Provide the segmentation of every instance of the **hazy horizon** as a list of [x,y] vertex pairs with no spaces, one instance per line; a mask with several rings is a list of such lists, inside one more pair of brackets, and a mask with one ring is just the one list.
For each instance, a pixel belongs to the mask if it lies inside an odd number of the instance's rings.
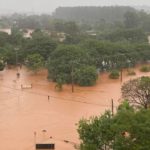
[[113,5],[113,6],[117,5],[126,6],[139,6],[137,5],[144,6],[150,6],[150,1],[148,0],[111,0],[81,0],[83,1],[77,0],[54,0],[56,1],[48,0],[10,0],[0,0],[0,13],[6,13],[21,12],[46,13],[52,13],[57,7],[72,6],[109,6]]

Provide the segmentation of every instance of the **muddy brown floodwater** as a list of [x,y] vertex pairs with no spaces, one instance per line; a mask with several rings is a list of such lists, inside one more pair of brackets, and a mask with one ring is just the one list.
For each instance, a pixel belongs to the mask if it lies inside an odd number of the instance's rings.
[[[7,69],[1,72],[0,73],[0,144],[0,150],[34,150],[34,143],[43,142],[43,143],[52,142],[56,144],[56,150],[74,150],[74,143],[79,144],[79,140],[78,135],[76,130],[78,121],[82,118],[86,118],[90,116],[102,114],[106,110],[111,109],[111,99],[114,99],[115,107],[117,107],[119,103],[118,99],[119,99],[121,95],[120,90],[122,83],[118,80],[112,80],[108,79],[108,74],[106,73],[101,74],[100,78],[95,86],[91,87],[81,87],[75,86],[75,91],[73,94],[71,91],[71,86],[65,84],[63,91],[59,92],[55,91],[55,84],[47,81],[47,71],[42,71],[35,75],[28,71],[24,68],[18,71],[22,74],[18,80],[16,77],[16,69]],[[139,76],[146,75],[150,76],[150,73],[140,73],[137,66],[136,71],[137,75],[133,77],[126,76],[126,71],[123,72],[123,82],[135,77]],[[21,89],[21,83],[23,86],[32,84],[32,89]],[[70,141],[69,143],[65,143],[64,140]],[[35,137],[34,132],[37,132]],[[44,133],[43,130],[47,130]]]

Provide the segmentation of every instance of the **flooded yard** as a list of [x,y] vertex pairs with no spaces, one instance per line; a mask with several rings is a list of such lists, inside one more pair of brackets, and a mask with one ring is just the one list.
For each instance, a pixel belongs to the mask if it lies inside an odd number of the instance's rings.
[[[34,150],[34,146],[35,142],[51,142],[56,144],[56,150],[74,150],[74,144],[79,144],[78,134],[76,130],[78,121],[84,117],[88,117],[94,115],[98,115],[102,113],[106,110],[111,109],[111,99],[115,99],[114,100],[115,109],[117,107],[120,101],[121,94],[120,89],[122,84],[120,80],[114,80],[108,79],[108,74],[106,73],[101,74],[99,79],[96,85],[92,87],[83,87],[75,86],[75,90],[72,94],[70,85],[65,85],[62,92],[55,91],[55,84],[47,81],[47,71],[42,71],[35,75],[28,71],[24,67],[19,71],[21,75],[17,80],[16,74],[17,70],[15,69],[7,69],[1,72],[0,73],[0,132],[1,134],[0,139],[1,143],[0,146],[0,150]],[[135,77],[140,76],[146,75],[150,76],[150,73],[141,73],[137,67],[136,72],[137,76],[128,76],[126,71],[123,72],[123,82]],[[31,85],[32,83],[32,88],[26,89],[21,89],[21,85]],[[70,142],[64,142],[64,140],[65,140]]]

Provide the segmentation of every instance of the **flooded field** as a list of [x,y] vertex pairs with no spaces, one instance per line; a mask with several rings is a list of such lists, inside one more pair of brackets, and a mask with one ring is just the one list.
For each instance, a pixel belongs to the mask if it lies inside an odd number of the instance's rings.
[[[108,74],[104,73],[100,75],[100,78],[95,86],[91,87],[81,87],[75,86],[75,92],[72,94],[70,85],[65,85],[62,92],[57,92],[55,89],[55,84],[47,81],[47,71],[42,71],[35,75],[28,71],[24,68],[18,71],[22,74],[18,80],[16,77],[16,69],[7,69],[0,73],[0,132],[1,134],[0,139],[1,143],[0,146],[0,150],[34,150],[34,142],[54,142],[56,145],[56,150],[74,150],[74,144],[79,143],[78,135],[76,130],[78,121],[83,117],[88,117],[94,115],[98,115],[102,113],[106,110],[111,109],[111,99],[114,99],[115,109],[119,103],[119,99],[121,95],[120,88],[123,83],[119,80],[112,80],[108,79]],[[145,75],[150,75],[150,73],[140,73],[136,67],[137,76],[128,76],[126,71],[123,72],[123,82],[135,77]],[[21,85],[31,85],[32,84],[32,89],[21,89]],[[65,143],[64,140],[70,141]]]

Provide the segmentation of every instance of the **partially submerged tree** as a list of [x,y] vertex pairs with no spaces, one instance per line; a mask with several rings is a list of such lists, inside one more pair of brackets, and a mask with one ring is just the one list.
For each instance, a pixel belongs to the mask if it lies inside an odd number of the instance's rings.
[[31,70],[36,73],[36,72],[44,66],[44,61],[43,57],[39,54],[31,54],[33,55],[28,55],[26,59],[26,64],[27,68],[29,68]]
[[56,81],[60,79],[60,78],[64,80],[62,81],[65,83],[76,83],[83,86],[92,85],[95,83],[96,83],[97,76],[96,71],[96,67],[93,67],[90,63],[90,57],[86,50],[85,49],[81,49],[79,46],[73,45],[66,45],[68,46],[61,45],[55,50],[49,58],[48,65],[47,63],[48,73],[48,78],[53,81]]
[[93,66],[83,66],[78,69],[76,69],[75,75],[75,79],[76,83],[80,85],[81,86],[90,86],[95,85],[96,81],[98,77],[98,75],[95,67]]
[[117,70],[112,70],[110,74],[109,73],[109,78],[112,79],[119,79],[119,71]]
[[150,107],[150,77],[142,77],[135,79],[131,80],[126,83],[125,82],[121,89],[122,91],[122,97],[127,99],[133,106],[138,107],[142,107],[146,109],[149,107]]
[[3,71],[5,67],[5,63],[3,58],[1,54],[0,57],[0,71]]

